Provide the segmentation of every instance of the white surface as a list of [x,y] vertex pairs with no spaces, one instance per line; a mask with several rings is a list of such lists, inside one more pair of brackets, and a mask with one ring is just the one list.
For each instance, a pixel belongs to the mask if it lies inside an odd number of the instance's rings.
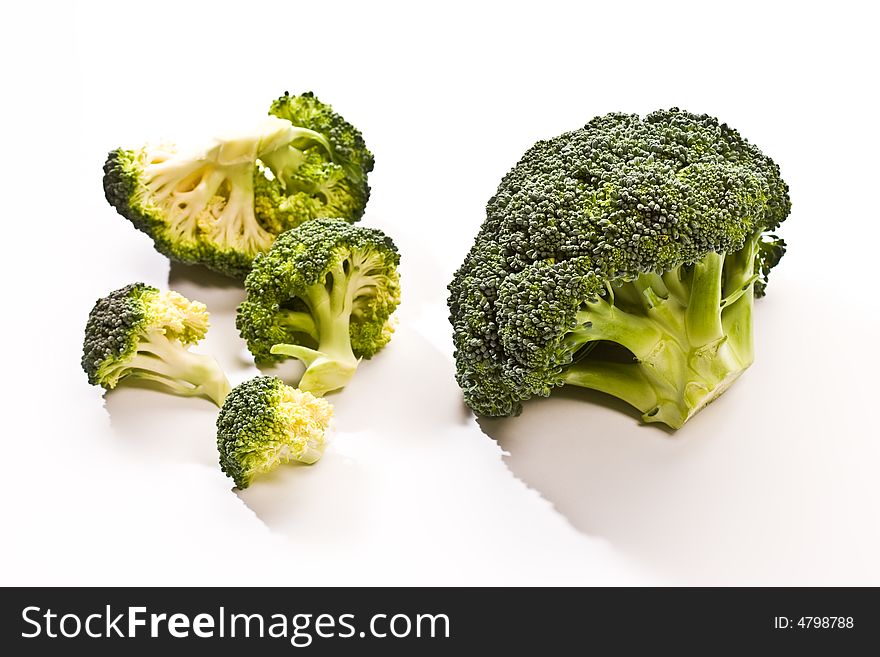
[[[878,434],[875,416],[878,363],[876,152],[876,22],[868,3],[837,2],[829,12],[802,4],[736,3],[721,9],[707,3],[498,4],[444,3],[431,10],[413,4],[339,3],[316,19],[314,3],[241,4],[154,3],[44,7],[6,26],[4,61],[11,63],[5,103],[4,211],[3,322],[4,493],[1,498],[0,584],[512,584],[517,583],[880,584]],[[782,233],[791,245],[756,312],[757,362],[730,391],[675,435],[640,425],[622,405],[579,390],[530,403],[521,418],[478,424],[462,406],[454,381],[444,287],[470,244],[498,180],[530,144],[613,110],[641,112],[674,105],[719,115],[776,159],[791,187],[794,210]],[[365,224],[387,229],[401,248],[404,295],[399,332],[385,351],[362,367],[349,389],[337,396],[337,431],[324,459],[312,468],[290,467],[236,495],[216,465],[213,429],[216,410],[207,402],[125,388],[103,398],[79,370],[82,325],[95,297],[137,279],[208,302],[215,325],[202,349],[218,356],[235,384],[256,373],[233,326],[234,310],[243,293],[224,279],[168,262],[103,200],[99,171],[108,149],[162,136],[184,142],[239,123],[249,126],[282,91],[314,90],[362,129],[377,159]]]

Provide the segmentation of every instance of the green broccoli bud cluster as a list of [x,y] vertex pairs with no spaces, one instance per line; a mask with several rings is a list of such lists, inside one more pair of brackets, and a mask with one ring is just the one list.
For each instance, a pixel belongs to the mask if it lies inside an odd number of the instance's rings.
[[281,464],[293,461],[308,464],[316,462],[323,453],[325,437],[333,412],[332,406],[325,400],[287,385],[275,377],[258,376],[235,387],[228,395],[217,418],[217,443],[222,471],[230,477],[238,488],[247,488],[255,476],[271,471]]
[[640,410],[646,422],[663,422],[676,429],[724,390],[752,362],[751,313],[753,297],[763,295],[770,270],[784,254],[784,242],[772,234],[791,211],[788,190],[776,164],[727,125],[714,118],[673,109],[647,115],[611,114],[593,119],[585,127],[535,144],[504,178],[488,204],[486,219],[469,254],[451,281],[449,303],[459,383],[467,403],[479,414],[493,416],[516,415],[529,397],[548,395],[554,387],[569,384],[594,388],[622,398]]

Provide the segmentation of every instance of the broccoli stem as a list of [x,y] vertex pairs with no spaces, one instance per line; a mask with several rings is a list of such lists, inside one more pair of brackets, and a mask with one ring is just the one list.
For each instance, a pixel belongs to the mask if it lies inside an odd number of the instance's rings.
[[317,341],[319,336],[318,335],[317,327],[313,318],[309,313],[281,309],[278,314],[278,323],[294,332],[303,333]]
[[137,352],[127,361],[126,366],[130,370],[127,376],[152,381],[181,396],[205,396],[220,407],[231,389],[225,374],[213,357],[191,352],[176,340],[170,340],[160,331],[152,331],[140,341]]
[[[277,344],[270,349],[271,353],[290,356],[300,359],[307,366],[298,387],[302,390],[310,392],[316,396],[322,396],[328,392],[342,388],[348,383],[356,371],[359,360],[353,353],[350,334],[350,322],[354,298],[360,287],[353,284],[344,264],[340,262],[329,270],[324,282],[310,286],[302,297],[310,310],[314,325],[314,331],[318,344],[316,349],[292,344]],[[306,326],[305,319],[291,312],[286,318],[302,327]]]
[[722,322],[724,333],[728,336],[731,347],[737,354],[741,361],[751,364],[754,357],[754,349],[752,325],[752,312],[755,295],[755,285],[759,277],[757,258],[761,236],[747,243],[745,248],[727,258],[725,273],[728,294],[723,301]]
[[695,264],[691,284],[691,291],[685,314],[685,320],[687,336],[692,345],[704,345],[720,339],[724,335],[721,320],[722,276],[724,255],[711,252]]
[[600,391],[618,398],[639,409],[655,407],[660,400],[651,382],[637,363],[620,363],[585,360],[574,367],[570,368],[566,375],[566,383]]
[[641,411],[644,422],[662,422],[676,430],[698,411],[721,394],[753,362],[752,317],[755,277],[756,240],[751,240],[742,250],[731,254],[711,253],[690,267],[684,266],[660,275],[649,273],[611,289],[605,297],[586,303],[577,316],[578,326],[566,337],[573,354],[587,344],[598,341],[614,342],[624,347],[635,357],[632,363],[600,360],[593,352],[569,366],[562,377],[565,383],[593,389],[618,397]]
[[276,344],[270,350],[272,354],[279,354],[299,358],[307,367],[298,385],[301,390],[309,392],[316,396],[322,396],[328,392],[342,388],[351,380],[357,368],[358,362],[351,349],[350,339],[347,334],[343,337],[341,330],[342,324],[348,331],[348,321],[339,320],[339,327],[322,331],[318,350],[294,344]]
[[328,140],[320,133],[305,128],[293,127],[288,133],[289,143],[284,144],[277,148],[259,153],[259,159],[286,188],[293,190],[293,180],[296,173],[306,160],[305,150],[315,146],[320,146],[329,156],[333,155],[332,148]]
[[351,338],[351,320],[364,310],[357,306],[373,296],[377,288],[387,285],[387,266],[378,254],[371,250],[354,250],[348,253],[328,269],[322,282],[310,286],[298,297],[308,306],[308,313],[281,309],[278,322],[292,331],[307,334],[317,343],[316,349],[297,344],[274,344],[269,353],[299,358],[307,367],[298,387],[317,396],[345,387],[355,373],[360,360],[354,353]]

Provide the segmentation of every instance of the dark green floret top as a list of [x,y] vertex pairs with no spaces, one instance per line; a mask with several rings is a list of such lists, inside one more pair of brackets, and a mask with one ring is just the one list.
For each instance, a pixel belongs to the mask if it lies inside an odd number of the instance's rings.
[[158,293],[157,289],[142,283],[132,283],[112,292],[96,302],[88,317],[82,358],[81,363],[90,383],[94,385],[103,385],[101,366],[110,359],[120,359],[133,352],[136,347],[135,337],[140,329],[147,324],[147,299]]
[[699,259],[708,252],[737,251],[756,230],[774,231],[791,210],[787,187],[780,177],[779,167],[731,128],[712,117],[673,109],[655,112],[640,120],[639,115],[611,114],[593,119],[583,128],[535,144],[503,179],[495,195],[489,202],[481,236],[491,236],[500,245],[507,271],[515,272],[535,262],[588,257],[593,270],[603,279],[630,278],[647,271],[659,272]]
[[249,289],[258,286],[265,290],[274,289],[281,294],[292,289],[304,288],[317,283],[324,283],[328,270],[338,261],[353,252],[369,251],[380,255],[385,265],[396,267],[399,263],[399,253],[392,240],[382,230],[360,226],[353,226],[340,219],[318,219],[291,231],[281,234],[269,252],[260,256],[260,268],[247,279],[246,285]]

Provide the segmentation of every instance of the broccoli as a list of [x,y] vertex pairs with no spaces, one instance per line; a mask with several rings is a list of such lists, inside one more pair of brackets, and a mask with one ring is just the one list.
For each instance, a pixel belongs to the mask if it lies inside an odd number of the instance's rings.
[[308,464],[314,463],[321,457],[324,446],[324,436],[333,413],[332,405],[327,401],[287,385],[275,377],[258,376],[235,387],[226,398],[217,420],[217,442],[221,469],[241,489],[247,488],[256,475],[268,472],[280,464],[293,460]]
[[353,375],[361,358],[370,358],[389,341],[393,328],[391,316],[399,302],[398,252],[391,239],[379,230],[351,225],[340,219],[317,219],[281,234],[267,253],[258,255],[245,282],[247,298],[238,308],[237,325],[257,363],[270,363],[291,356],[302,360],[307,367],[298,386],[319,396],[345,386]]
[[661,422],[676,429],[720,394],[753,362],[752,299],[764,295],[768,273],[784,254],[785,243],[772,233],[790,213],[789,191],[776,164],[734,130],[711,116],[696,115],[674,108],[644,117],[615,113],[593,119],[581,129],[535,144],[503,179],[487,206],[487,216],[472,248],[450,284],[449,310],[454,336],[457,379],[468,405],[481,416],[518,415],[522,401],[566,384],[590,388],[618,397],[641,411],[644,422]]
[[204,265],[233,277],[244,278],[256,254],[268,249],[276,235],[307,220],[325,216],[338,216],[354,223],[361,218],[369,196],[367,173],[373,169],[373,159],[359,131],[310,93],[299,96],[285,95],[271,105],[271,116],[251,132],[219,139],[199,153],[178,153],[173,146],[148,146],[135,150],[116,149],[109,154],[104,166],[104,191],[109,203],[153,240],[158,251],[180,262]]
[[229,391],[229,382],[213,357],[190,352],[188,347],[200,341],[207,333],[209,316],[203,303],[188,300],[173,290],[164,292],[142,283],[134,283],[114,291],[96,302],[87,320],[81,365],[91,383],[112,391],[120,381],[138,379],[149,380],[178,395],[207,397],[220,406]]
[[[369,188],[366,183],[368,173],[372,171],[374,166],[374,157],[368,149],[360,132],[310,92],[297,96],[292,96],[286,93],[271,104],[269,114],[289,121],[294,125],[307,127],[325,136],[330,145],[333,161],[345,171],[345,179],[349,181],[352,196],[361,200],[360,213],[369,197]],[[328,213],[321,216],[348,216]]]

